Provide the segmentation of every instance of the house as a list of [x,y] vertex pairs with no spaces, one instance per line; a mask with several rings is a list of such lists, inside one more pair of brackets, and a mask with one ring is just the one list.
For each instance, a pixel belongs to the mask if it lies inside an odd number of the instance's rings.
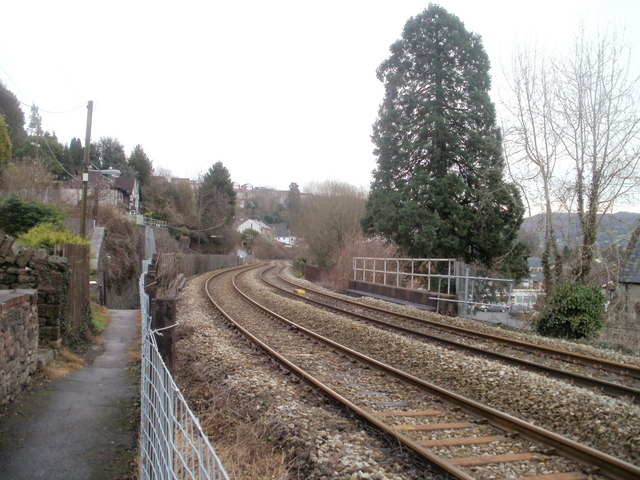
[[241,233],[246,230],[252,230],[262,235],[266,238],[270,240],[274,240],[274,233],[271,227],[262,222],[258,220],[252,219],[247,219],[249,220],[244,220],[237,223],[235,229]]
[[[92,170],[88,172],[87,196],[88,200],[93,206],[102,205],[111,205],[122,209],[128,212],[133,212],[139,209],[140,194],[139,182],[135,178],[119,177],[114,177],[101,172],[97,170]],[[74,205],[81,204],[83,187],[82,174],[81,174],[63,183],[60,187],[60,198],[63,202]]]
[[606,341],[619,344],[631,349],[636,353],[640,352],[640,242],[637,234],[632,234],[626,252],[626,261],[624,261],[618,277],[618,284],[613,291],[605,286],[605,290],[610,290],[609,295],[610,302],[607,312],[607,322],[601,337]]
[[124,177],[119,177],[114,179],[113,189],[118,191],[118,200],[121,204],[126,206],[127,210],[133,212],[138,212],[140,205],[140,190],[139,183],[136,178]]
[[529,278],[523,279],[517,287],[512,290],[511,295],[511,300],[514,305],[524,306],[532,308],[536,305],[539,296],[542,292],[542,288],[544,280],[544,276],[542,266],[542,259],[539,257],[530,257],[526,259],[529,271]]
[[269,227],[273,230],[274,234],[276,240],[286,246],[294,246],[296,238],[292,235],[288,227],[285,223],[279,223],[277,224],[270,224]]
[[640,311],[640,243],[636,238],[632,238],[627,249],[627,258],[620,272],[618,279],[618,287],[616,291],[620,308],[636,320]]

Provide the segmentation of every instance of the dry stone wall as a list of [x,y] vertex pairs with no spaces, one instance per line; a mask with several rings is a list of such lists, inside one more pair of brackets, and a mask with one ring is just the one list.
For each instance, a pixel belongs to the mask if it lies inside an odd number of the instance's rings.
[[40,346],[60,347],[62,339],[62,329],[66,308],[67,294],[69,286],[69,265],[65,258],[47,255],[46,251],[37,249],[28,248],[17,243],[13,237],[6,235],[0,235],[0,290],[32,289],[37,290],[37,307],[39,327],[39,338]]
[[37,367],[38,341],[39,327],[37,303],[37,292],[30,290],[18,290],[14,291],[0,291],[0,406],[12,401],[16,395],[30,380]]

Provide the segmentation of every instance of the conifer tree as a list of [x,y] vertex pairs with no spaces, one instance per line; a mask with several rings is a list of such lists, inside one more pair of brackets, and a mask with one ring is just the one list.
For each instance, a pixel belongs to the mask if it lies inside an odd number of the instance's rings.
[[236,193],[235,193],[228,169],[220,161],[212,165],[204,176],[198,194],[198,202],[201,207],[201,226],[211,228],[217,226],[221,226],[232,222],[235,209]]
[[2,172],[7,166],[10,163],[12,151],[12,146],[4,116],[0,112],[0,172]]
[[504,181],[501,136],[496,124],[495,108],[489,97],[490,82],[489,61],[478,35],[468,32],[458,18],[437,5],[431,5],[425,11],[407,22],[400,40],[391,45],[391,55],[378,69],[378,79],[384,83],[386,93],[372,134],[377,162],[363,226],[369,233],[381,234],[397,243],[406,255],[417,256],[461,258],[468,262],[477,261],[489,265],[498,257],[507,253],[515,240],[523,215],[522,201],[515,186]]
[[142,186],[146,186],[149,178],[153,173],[153,166],[152,162],[140,144],[139,144],[134,147],[128,160],[128,164],[134,171]]

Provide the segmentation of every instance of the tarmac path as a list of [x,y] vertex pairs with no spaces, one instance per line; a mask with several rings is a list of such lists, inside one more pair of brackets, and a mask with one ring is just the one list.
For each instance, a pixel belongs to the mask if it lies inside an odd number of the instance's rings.
[[88,358],[89,365],[60,379],[44,385],[22,395],[9,409],[7,415],[0,420],[0,480],[88,480],[125,479],[135,452],[135,431],[138,426],[131,423],[131,408],[139,398],[137,379],[131,372],[127,348],[137,335],[136,310],[110,310],[112,321],[102,334],[102,345]]

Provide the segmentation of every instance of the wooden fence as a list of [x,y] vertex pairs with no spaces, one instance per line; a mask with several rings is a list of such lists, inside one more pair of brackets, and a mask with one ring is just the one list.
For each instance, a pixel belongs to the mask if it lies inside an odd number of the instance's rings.
[[63,256],[67,258],[70,270],[69,287],[67,294],[66,312],[65,317],[66,331],[62,334],[67,334],[80,328],[87,320],[89,308],[89,246],[85,245],[80,245],[66,244],[63,248]]

